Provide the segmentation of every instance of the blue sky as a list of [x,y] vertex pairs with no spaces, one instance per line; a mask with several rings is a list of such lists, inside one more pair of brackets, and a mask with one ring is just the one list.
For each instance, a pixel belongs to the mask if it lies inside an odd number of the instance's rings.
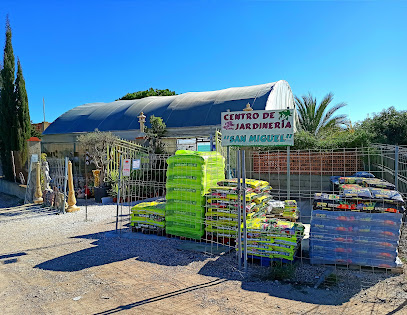
[[[20,57],[27,86],[31,117],[34,122],[42,122],[42,98],[45,97],[47,121],[52,121],[67,110],[84,103],[113,101],[127,93],[152,87],[162,89],[168,88],[177,92],[203,91],[273,82],[282,79],[287,80],[296,96],[310,92],[320,100],[328,92],[335,93],[334,102],[347,102],[348,106],[340,111],[348,114],[353,122],[364,119],[368,113],[378,112],[390,106],[407,110],[407,99],[404,93],[407,86],[407,1],[270,1],[264,0],[196,1],[192,0],[180,1],[13,1],[3,0],[0,9],[0,24],[4,25],[5,17],[9,13],[13,34],[14,55]],[[1,51],[4,47],[4,27],[0,33]]]

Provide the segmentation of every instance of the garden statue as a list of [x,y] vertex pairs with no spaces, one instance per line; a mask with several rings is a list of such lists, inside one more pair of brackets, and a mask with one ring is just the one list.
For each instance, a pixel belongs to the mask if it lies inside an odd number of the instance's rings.
[[36,162],[36,189],[34,195],[34,200],[33,200],[35,204],[42,204],[43,202],[41,187],[40,172],[40,162]]
[[250,105],[250,103],[247,103],[245,109],[244,107],[243,111],[253,111],[253,109]]
[[55,197],[55,201],[54,204],[55,208],[60,210],[61,211],[66,211],[67,205],[65,202],[64,192],[59,192],[57,188],[55,187],[54,193]]
[[42,168],[44,172],[44,182],[45,190],[51,190],[49,183],[50,183],[51,179],[50,175],[49,174],[49,165],[47,161],[42,161]]
[[53,191],[50,186],[51,178],[49,174],[49,165],[47,161],[43,159],[42,163],[42,167],[44,174],[44,183],[45,189],[43,195],[44,201],[44,205],[50,207],[52,207],[54,203],[55,195]]
[[68,207],[66,211],[67,212],[74,212],[80,210],[80,209],[76,204],[75,192],[74,188],[72,170],[72,163],[70,160],[68,163],[68,186],[69,190],[68,195]]
[[47,189],[46,191],[45,189],[43,196],[44,202],[44,206],[48,207],[52,207],[54,204],[55,195],[52,189]]

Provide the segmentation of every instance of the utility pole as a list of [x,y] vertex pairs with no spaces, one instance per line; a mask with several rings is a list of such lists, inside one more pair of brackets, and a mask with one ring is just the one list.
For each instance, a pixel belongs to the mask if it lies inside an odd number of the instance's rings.
[[43,117],[44,115],[43,123],[43,127],[45,130],[45,120],[46,122],[45,117],[45,99],[43,96]]

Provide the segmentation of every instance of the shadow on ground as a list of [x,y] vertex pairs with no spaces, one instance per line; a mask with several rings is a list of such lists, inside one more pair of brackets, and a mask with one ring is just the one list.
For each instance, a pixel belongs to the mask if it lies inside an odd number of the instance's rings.
[[178,239],[173,239],[162,236],[151,235],[147,235],[140,233],[134,233],[128,232],[118,233],[114,231],[104,232],[79,236],[74,238],[93,239],[92,247],[75,252],[52,259],[37,265],[35,268],[46,270],[70,272],[107,264],[134,258],[137,260],[152,263],[169,266],[184,266],[189,264],[194,261],[202,261],[208,258],[206,254],[178,249],[179,245],[185,242]]
[[[318,288],[313,288],[323,274],[325,270],[333,268],[329,266],[312,266],[305,261],[297,266],[296,273],[292,280],[277,281],[272,280],[268,277],[269,267],[257,265],[249,265],[248,273],[246,275],[237,269],[236,255],[232,254],[221,256],[215,260],[209,261],[200,269],[199,274],[222,279],[241,281],[241,288],[248,291],[266,293],[274,297],[321,305],[340,305],[347,302],[362,290],[373,286],[382,280],[395,275],[377,274],[348,270],[337,270],[333,272],[338,275],[338,283],[333,283],[324,280]],[[305,278],[314,280],[299,280],[304,277],[304,273],[311,273],[312,277],[307,276]],[[318,275],[318,279],[312,274]],[[315,270],[321,270],[316,273]]]
[[[309,282],[303,282],[296,280],[282,282],[264,279],[260,274],[269,267],[251,266],[247,275],[237,268],[236,256],[233,250],[229,253],[224,251],[218,256],[212,256],[195,250],[206,243],[194,243],[199,246],[194,246],[193,242],[187,246],[188,242],[177,239],[139,233],[124,232],[120,234],[113,231],[84,235],[76,237],[94,240],[91,247],[46,261],[34,267],[45,270],[71,272],[133,258],[137,260],[167,266],[185,266],[195,261],[203,261],[207,260],[203,267],[199,270],[198,274],[214,278],[220,281],[218,284],[229,281],[240,281],[242,290],[265,293],[275,297],[291,300],[322,305],[340,305],[348,301],[361,290],[364,275],[345,270],[346,278],[342,275],[341,282],[330,287],[325,286],[315,289],[314,285],[317,280]],[[124,309],[129,309],[164,298],[194,290],[200,289],[200,286],[191,286],[177,292],[171,292],[166,295],[132,303],[116,310],[110,310],[114,312]],[[369,276],[369,286],[364,283],[364,287],[373,286],[382,279],[380,276],[374,277]],[[314,267],[304,263],[301,267],[300,273],[314,272]],[[208,282],[208,286],[212,286],[212,282]]]

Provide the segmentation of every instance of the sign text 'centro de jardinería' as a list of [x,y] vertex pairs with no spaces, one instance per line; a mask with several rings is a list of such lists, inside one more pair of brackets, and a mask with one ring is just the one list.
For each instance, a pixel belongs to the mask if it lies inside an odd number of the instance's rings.
[[273,146],[277,145],[288,146],[292,146],[294,142],[293,125],[294,127],[293,109],[287,109],[283,110],[272,110],[250,111],[226,112],[221,113],[222,146]]

